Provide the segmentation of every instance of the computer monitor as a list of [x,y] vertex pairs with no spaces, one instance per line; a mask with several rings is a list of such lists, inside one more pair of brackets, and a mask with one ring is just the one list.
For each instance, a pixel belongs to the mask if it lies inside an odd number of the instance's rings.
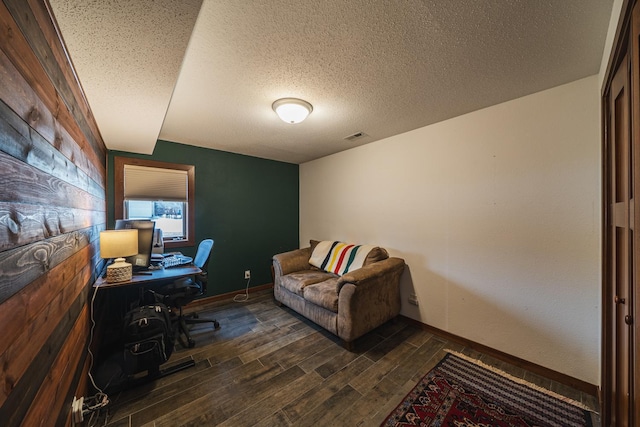
[[138,254],[126,258],[126,261],[131,264],[134,271],[136,271],[148,269],[151,259],[155,222],[148,220],[127,220],[121,219],[116,220],[115,229],[138,229]]

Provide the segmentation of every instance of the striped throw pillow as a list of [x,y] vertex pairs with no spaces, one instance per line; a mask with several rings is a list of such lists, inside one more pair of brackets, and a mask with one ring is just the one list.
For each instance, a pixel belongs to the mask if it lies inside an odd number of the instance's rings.
[[322,270],[340,275],[361,268],[368,254],[374,247],[369,245],[357,245],[334,241],[322,241],[317,244],[312,253],[309,263],[314,266]]

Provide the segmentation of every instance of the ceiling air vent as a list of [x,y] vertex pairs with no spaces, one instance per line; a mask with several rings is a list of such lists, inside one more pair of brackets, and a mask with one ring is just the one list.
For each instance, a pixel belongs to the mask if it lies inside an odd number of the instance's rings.
[[345,140],[350,141],[354,141],[362,138],[368,135],[363,132],[358,132],[356,133],[351,135],[344,138]]

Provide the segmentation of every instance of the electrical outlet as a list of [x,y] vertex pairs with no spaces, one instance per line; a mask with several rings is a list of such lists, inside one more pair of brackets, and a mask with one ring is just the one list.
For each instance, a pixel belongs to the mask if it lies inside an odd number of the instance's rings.
[[417,306],[419,305],[418,298],[417,300],[417,295],[414,293],[413,293],[409,295],[408,301],[409,303],[414,305]]
[[246,279],[250,279],[251,275],[250,270],[245,270],[244,274],[244,278]]

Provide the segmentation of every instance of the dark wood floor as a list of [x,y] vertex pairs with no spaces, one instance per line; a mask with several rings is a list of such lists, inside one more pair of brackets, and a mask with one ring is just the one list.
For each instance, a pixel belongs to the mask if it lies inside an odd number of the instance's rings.
[[[198,344],[192,349],[177,348],[166,367],[192,357],[196,366],[110,397],[112,403],[97,421],[98,425],[129,426],[378,426],[421,378],[443,357],[445,348],[465,353],[517,376],[579,401],[595,409],[598,403],[595,398],[438,337],[399,320],[384,325],[356,341],[354,353],[346,351],[337,339],[287,308],[275,306],[271,291],[253,294],[243,303],[228,302],[198,310],[201,317],[214,317],[221,323],[221,329],[214,331],[212,325],[196,325],[192,333]],[[599,425],[598,415],[593,414],[594,425]]]

